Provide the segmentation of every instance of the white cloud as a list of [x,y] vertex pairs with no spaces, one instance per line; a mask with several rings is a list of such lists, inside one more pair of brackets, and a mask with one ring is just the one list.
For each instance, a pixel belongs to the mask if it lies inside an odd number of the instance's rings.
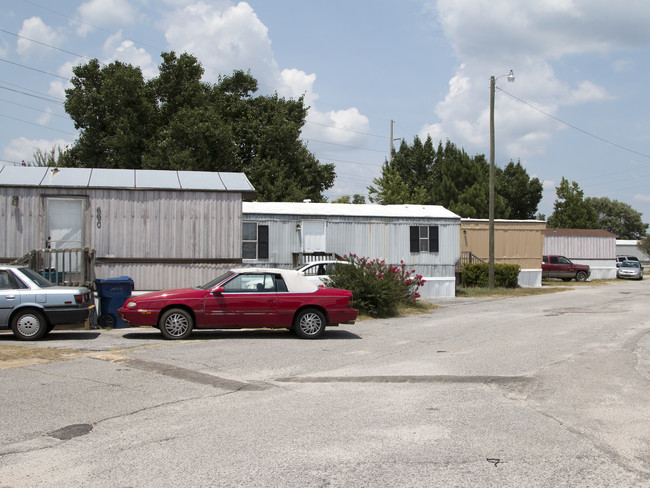
[[567,98],[564,100],[564,104],[571,105],[586,103],[596,101],[605,101],[614,99],[614,97],[609,95],[604,88],[596,85],[589,81],[582,81],[576,89],[570,91]]
[[644,202],[650,202],[650,194],[637,194],[634,196],[634,200]]
[[45,152],[49,152],[52,148],[57,147],[64,148],[73,142],[62,139],[49,140],[43,139],[30,139],[23,137],[15,139],[11,140],[8,145],[4,148],[3,154],[3,158],[10,161],[23,162],[33,162],[34,158],[34,153],[38,149]]
[[295,69],[284,69],[280,74],[280,80],[282,85],[278,91],[279,95],[286,97],[297,98],[304,95],[307,105],[311,105],[318,97],[313,91],[313,87],[316,80],[316,75],[312,73],[308,75],[303,71]]
[[127,0],[92,0],[79,6],[78,10],[81,21],[77,30],[80,36],[84,37],[96,27],[105,27],[133,23],[135,16],[135,11]]
[[168,14],[164,23],[167,42],[174,51],[190,53],[198,58],[205,71],[204,80],[215,83],[221,75],[229,75],[236,69],[248,71],[257,79],[262,93],[277,93],[281,96],[295,99],[304,95],[306,105],[310,106],[309,119],[315,124],[308,124],[304,131],[305,137],[320,138],[341,143],[361,140],[359,132],[369,131],[369,120],[354,108],[322,113],[315,106],[318,96],[314,89],[317,77],[314,73],[309,74],[299,69],[291,68],[282,69],[278,66],[272,49],[267,27],[262,23],[248,3],[240,2],[235,5],[226,1],[205,3],[200,2],[187,5],[181,1],[183,7]]
[[[517,79],[512,86],[503,78],[498,79],[495,101],[495,136],[497,140],[497,162],[544,153],[555,132],[566,127],[553,119],[564,106],[609,101],[615,99],[601,84],[587,78],[575,83],[567,82],[564,73],[561,79],[555,71],[554,62],[565,68],[559,60],[571,55],[582,54],[607,55],[615,50],[632,46],[646,46],[650,39],[647,25],[650,21],[650,10],[645,2],[637,0],[631,2],[623,9],[611,3],[591,0],[542,0],[533,3],[508,0],[437,0],[435,12],[438,22],[461,64],[450,81],[448,95],[434,108],[438,121],[424,126],[420,132],[421,138],[430,133],[434,140],[450,139],[468,150],[487,154],[489,150],[489,78],[493,75],[498,77],[513,68]],[[624,70],[630,63],[619,61],[612,65]]]
[[79,65],[85,64],[87,60],[83,58],[77,58],[76,60],[67,62],[60,66],[57,70],[57,74],[66,78],[66,81],[59,79],[50,82],[48,93],[50,96],[58,100],[65,100],[66,96],[64,90],[72,86],[69,80],[73,77],[73,68]]
[[336,144],[357,145],[363,144],[367,137],[366,135],[369,131],[369,121],[367,117],[363,115],[355,108],[351,108],[343,110],[324,112],[320,112],[314,109],[310,110],[308,118],[309,122],[304,129],[304,136],[308,139],[323,139]]
[[279,79],[279,71],[271,49],[271,44],[266,27],[258,18],[251,7],[245,2],[241,2],[235,6],[220,6],[204,3],[196,3],[175,11],[167,15],[165,35],[168,43],[174,51],[191,53],[200,60],[205,70],[205,79],[215,83],[220,75],[228,75],[235,69],[250,70],[259,81],[276,89]]
[[117,60],[130,64],[141,69],[145,79],[149,79],[158,75],[158,69],[149,53],[145,49],[136,47],[133,41],[129,40],[123,40],[121,30],[107,39],[103,47],[106,58],[103,62],[107,64]]
[[38,17],[33,17],[24,20],[21,28],[19,32],[19,37],[17,43],[17,52],[22,55],[42,55],[51,50],[45,45],[52,45],[56,46],[60,41],[61,37],[55,30],[48,26]]
[[45,125],[51,120],[52,116],[52,110],[50,107],[46,107],[41,116],[37,119],[37,123],[41,125]]

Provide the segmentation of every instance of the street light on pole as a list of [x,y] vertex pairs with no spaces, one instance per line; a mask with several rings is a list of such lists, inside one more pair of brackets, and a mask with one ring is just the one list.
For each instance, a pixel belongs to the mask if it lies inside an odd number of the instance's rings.
[[494,124],[494,110],[495,88],[495,83],[497,79],[507,76],[508,82],[514,82],[515,77],[512,69],[508,74],[503,75],[496,77],[491,75],[490,82],[490,144],[489,189],[489,278],[488,282],[489,288],[494,288],[494,267],[495,263],[494,246],[494,217],[495,195],[495,147]]

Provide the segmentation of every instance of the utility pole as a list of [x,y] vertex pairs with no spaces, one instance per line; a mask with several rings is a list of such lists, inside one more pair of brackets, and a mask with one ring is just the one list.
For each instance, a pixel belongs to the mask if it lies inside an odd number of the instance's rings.
[[388,161],[389,165],[392,161],[393,143],[393,142],[397,140],[401,140],[403,138],[394,138],[393,135],[393,128],[394,122],[391,118],[390,123],[390,145]]
[[392,161],[393,143],[393,126],[394,122],[391,118],[390,123],[390,145],[388,161],[389,165]]
[[495,85],[496,79],[507,76],[508,82],[515,82],[515,77],[512,69],[507,75],[503,75],[496,77],[491,75],[490,79],[490,139],[489,183],[489,243],[488,286],[491,290],[495,285],[495,229],[494,217],[495,211],[495,147],[494,124],[494,113]]

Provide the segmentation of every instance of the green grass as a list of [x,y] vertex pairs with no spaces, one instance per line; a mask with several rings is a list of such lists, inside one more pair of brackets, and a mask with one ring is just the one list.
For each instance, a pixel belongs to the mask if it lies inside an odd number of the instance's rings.
[[[486,298],[498,298],[519,297],[540,295],[564,291],[569,288],[566,286],[558,287],[552,286],[532,287],[510,288],[504,288],[496,287],[492,289],[485,287],[456,287],[456,297],[475,298],[485,297]],[[563,285],[568,285],[562,282]]]

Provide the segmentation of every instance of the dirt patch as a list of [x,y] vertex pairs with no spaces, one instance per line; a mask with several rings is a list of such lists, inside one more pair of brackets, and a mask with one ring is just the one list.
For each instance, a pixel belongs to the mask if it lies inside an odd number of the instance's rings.
[[13,368],[56,361],[74,359],[84,354],[84,351],[73,349],[20,346],[10,346],[2,345],[0,348],[0,369],[4,369]]

